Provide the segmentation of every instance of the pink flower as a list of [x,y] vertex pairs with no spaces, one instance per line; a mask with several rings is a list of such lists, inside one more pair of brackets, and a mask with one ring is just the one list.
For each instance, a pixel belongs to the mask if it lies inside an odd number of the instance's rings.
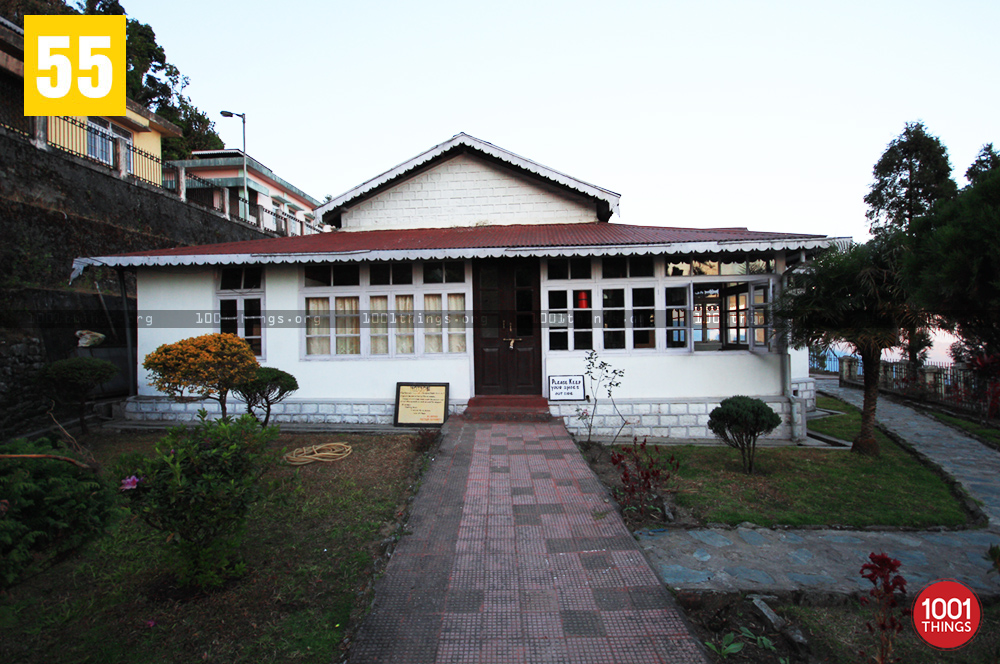
[[153,628],[157,623],[153,620],[147,620],[145,624],[147,628]]
[[140,480],[137,476],[134,475],[129,477],[122,480],[120,490],[124,491],[136,488]]

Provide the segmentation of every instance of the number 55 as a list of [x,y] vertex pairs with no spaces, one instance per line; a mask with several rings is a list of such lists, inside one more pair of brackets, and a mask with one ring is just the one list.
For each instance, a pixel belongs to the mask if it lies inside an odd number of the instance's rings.
[[[55,69],[54,76],[39,76],[36,80],[37,89],[42,96],[52,99],[63,98],[68,94],[72,85],[72,63],[67,56],[57,53],[51,53],[52,49],[67,49],[71,46],[69,36],[38,36],[38,70]],[[93,99],[102,98],[110,93],[113,83],[113,68],[111,60],[105,55],[92,53],[92,49],[106,49],[111,47],[111,36],[80,36],[79,41],[79,56],[78,65],[80,70],[91,70],[96,68],[96,76],[82,75],[78,77],[77,84],[80,91],[85,97]]]

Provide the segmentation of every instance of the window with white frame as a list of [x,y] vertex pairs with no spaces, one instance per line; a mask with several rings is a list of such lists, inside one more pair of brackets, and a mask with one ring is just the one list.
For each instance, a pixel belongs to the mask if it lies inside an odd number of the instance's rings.
[[467,353],[467,291],[457,292],[454,285],[465,283],[465,264],[461,261],[438,261],[414,264],[405,262],[308,266],[304,268],[302,285],[307,317],[305,340],[305,356],[332,356],[403,357],[421,354],[440,355]]
[[[565,281],[589,279],[590,270],[578,269],[577,276],[570,269],[570,260],[589,261],[593,259],[548,259],[544,291],[548,307],[548,349],[557,352],[592,348],[599,343],[601,350],[634,352],[654,350],[695,351],[752,349],[767,351],[770,347],[770,317],[771,279],[750,276],[773,274],[774,260],[699,260],[679,257],[611,256],[592,260],[600,279],[586,284],[587,288],[562,288]],[[592,342],[588,333],[579,329],[584,320],[574,308],[578,296],[585,301],[592,296],[600,302],[600,311],[593,314],[600,333]],[[745,276],[740,280],[722,279],[730,276]]]
[[220,270],[217,294],[220,326],[218,331],[239,336],[246,340],[256,356],[263,356],[263,269],[259,267],[227,267]]
[[[113,167],[115,160],[115,139],[120,138],[129,145],[133,145],[133,136],[132,132],[109,122],[103,118],[90,116],[88,120],[87,145],[87,155],[93,159]],[[126,149],[123,154],[126,161],[126,172],[132,173],[132,152]]]

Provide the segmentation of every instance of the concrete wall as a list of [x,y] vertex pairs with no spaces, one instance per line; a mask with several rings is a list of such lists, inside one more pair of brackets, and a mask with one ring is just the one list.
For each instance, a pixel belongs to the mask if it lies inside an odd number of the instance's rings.
[[4,267],[0,287],[14,287],[23,285],[65,287],[74,257],[96,256],[172,247],[255,239],[269,236],[242,222],[227,220],[218,213],[180,201],[175,195],[155,187],[123,180],[108,170],[53,149],[46,151],[38,149],[25,140],[0,129],[0,224],[4,239],[0,246],[0,262]]
[[563,191],[529,180],[470,155],[458,155],[419,174],[353,207],[344,213],[342,223],[343,230],[366,230],[374,228],[415,228],[469,226],[488,224],[519,224],[597,222],[596,208],[581,196],[577,198],[571,197]]

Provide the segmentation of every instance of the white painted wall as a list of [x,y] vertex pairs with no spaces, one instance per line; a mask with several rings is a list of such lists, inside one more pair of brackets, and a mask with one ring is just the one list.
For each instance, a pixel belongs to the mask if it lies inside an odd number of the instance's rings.
[[137,326],[138,394],[144,396],[160,394],[149,383],[148,373],[141,367],[145,357],[161,345],[217,331],[206,327],[177,328],[170,326],[177,316],[188,312],[192,315],[199,311],[208,312],[218,310],[214,294],[214,267],[173,267],[169,268],[142,268],[138,270],[137,284],[138,320]]
[[[758,396],[782,396],[780,355],[752,353],[748,351],[725,351],[677,354],[644,354],[618,355],[607,352],[599,357],[614,369],[622,369],[625,373],[620,386],[613,391],[615,399],[708,399],[738,395]],[[579,375],[585,372],[586,354],[578,352],[567,353],[550,351],[546,358],[546,375]],[[603,399],[607,396],[603,391],[598,396]],[[547,391],[547,376],[543,382]]]
[[791,376],[793,380],[805,378],[809,378],[809,356],[807,347],[803,347],[798,349],[790,348],[789,353],[791,361]]
[[573,197],[562,190],[523,178],[510,171],[464,153],[452,158],[347,210],[342,217],[342,230],[370,230],[374,228],[433,228],[484,225],[597,222],[595,206],[583,197]]
[[[411,359],[369,358],[302,359],[304,331],[300,325],[266,327],[264,334],[264,353],[261,364],[282,369],[296,377],[301,389],[294,395],[296,400],[352,399],[393,400],[397,382],[449,382],[451,399],[466,400],[471,396],[472,366],[471,342],[468,354],[432,356]],[[214,268],[170,268],[159,270],[154,268],[139,270],[138,295],[141,308],[140,313],[182,310],[189,313],[217,311]],[[301,310],[298,268],[290,266],[266,267],[264,282],[264,307],[266,312],[285,315]],[[204,327],[178,328],[157,326],[144,327],[140,323],[138,332],[139,392],[141,396],[158,395],[141,366],[142,359],[160,345],[199,335],[218,332],[218,328]]]

